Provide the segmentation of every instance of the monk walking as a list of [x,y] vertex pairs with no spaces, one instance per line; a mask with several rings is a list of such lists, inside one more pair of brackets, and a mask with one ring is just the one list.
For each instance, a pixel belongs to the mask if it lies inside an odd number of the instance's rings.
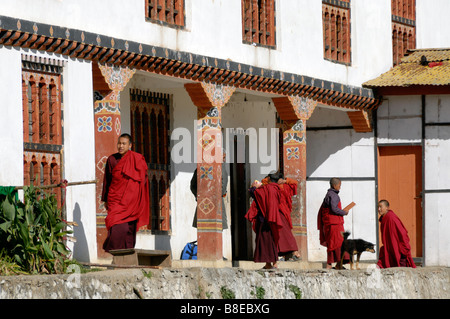
[[[341,186],[341,180],[338,178],[332,178],[330,181],[330,188],[329,188],[318,213],[318,227],[320,238],[320,245],[327,247],[327,269],[332,269],[332,263],[336,263],[340,261],[341,257],[341,247],[343,240],[342,234],[344,231],[344,221],[343,216],[348,215],[348,210],[342,210],[339,194]],[[344,256],[344,263],[349,261],[349,256]]]
[[103,249],[107,252],[111,250],[120,249],[134,248],[136,240],[136,233],[139,228],[149,223],[149,194],[147,169],[147,164],[143,156],[131,150],[131,136],[128,134],[122,134],[119,138],[117,146],[118,148],[118,153],[112,154],[107,160],[105,171],[103,186],[102,199],[105,203],[108,212],[105,222],[108,231],[108,235],[103,245]]
[[386,200],[381,200],[378,204],[378,212],[380,216],[379,220],[380,224],[381,238],[383,245],[380,249],[379,258],[377,265],[379,268],[400,267],[408,267],[417,268],[412,258],[409,236],[407,231],[403,224],[396,214],[389,208],[389,202]]

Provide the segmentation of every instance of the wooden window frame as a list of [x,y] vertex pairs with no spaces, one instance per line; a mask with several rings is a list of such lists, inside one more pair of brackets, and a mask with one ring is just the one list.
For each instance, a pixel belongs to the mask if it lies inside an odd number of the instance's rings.
[[145,0],[145,17],[146,21],[156,23],[165,26],[176,28],[185,28],[185,0]]
[[[32,62],[33,58],[27,58],[22,63],[22,95],[23,117],[24,185],[45,186],[59,184],[63,178],[62,174],[63,142],[63,125],[62,82],[62,67],[52,66],[48,66],[38,63]],[[62,209],[62,191],[58,188],[53,188],[47,191],[53,193],[56,197],[58,203],[58,207]],[[55,69],[55,72],[49,72],[49,69]]]
[[323,34],[323,49],[324,59],[336,63],[338,63],[350,66],[351,64],[351,0],[322,0],[322,12]]
[[242,18],[242,43],[247,44],[265,47],[273,49],[276,48],[276,33],[275,0],[241,0]]
[[[170,125],[170,103],[171,100],[170,95],[135,89],[130,89],[130,112],[131,130],[134,150],[144,155],[148,166],[148,175],[150,198],[150,221],[147,229],[153,234],[170,234],[170,151],[169,147],[170,143],[169,135]],[[154,213],[159,210],[159,214]]]
[[416,0],[391,0],[392,33],[392,42],[393,66],[398,65],[407,51],[416,48]]

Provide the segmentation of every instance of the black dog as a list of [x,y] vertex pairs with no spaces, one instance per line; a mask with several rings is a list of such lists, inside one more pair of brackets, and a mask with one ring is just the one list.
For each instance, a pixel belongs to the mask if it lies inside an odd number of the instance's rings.
[[345,232],[341,234],[344,238],[341,248],[341,259],[336,266],[336,269],[342,269],[342,266],[345,253],[346,251],[350,256],[350,266],[353,271],[353,256],[357,254],[356,269],[360,269],[359,266],[360,257],[362,252],[366,251],[370,252],[375,253],[374,246],[375,245],[371,243],[360,239],[351,240],[353,239],[348,239],[350,232]]

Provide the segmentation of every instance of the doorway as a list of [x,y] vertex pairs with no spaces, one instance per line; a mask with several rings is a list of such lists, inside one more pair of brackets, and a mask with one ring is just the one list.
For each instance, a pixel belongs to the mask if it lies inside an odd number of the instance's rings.
[[232,249],[232,261],[247,260],[252,260],[253,256],[252,241],[252,230],[251,223],[244,217],[249,208],[249,194],[248,190],[250,186],[250,169],[248,149],[248,137],[244,131],[239,131],[233,134],[228,144],[229,148],[230,170],[230,185],[231,223]]
[[410,239],[411,251],[412,257],[419,258],[423,256],[422,237],[422,227],[423,223],[422,216],[422,146],[383,146],[378,148],[378,200],[385,199],[389,201],[390,207],[400,219],[406,228]]

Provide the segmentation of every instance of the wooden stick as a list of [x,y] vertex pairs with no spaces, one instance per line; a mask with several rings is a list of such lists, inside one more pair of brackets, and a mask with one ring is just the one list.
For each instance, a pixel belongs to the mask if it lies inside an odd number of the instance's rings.
[[[42,189],[47,189],[68,186],[74,186],[79,185],[92,184],[97,183],[97,180],[92,180],[90,181],[71,182],[70,182],[66,184],[62,183],[56,184],[38,186],[34,186],[37,188]],[[18,186],[14,188],[16,189],[15,190],[23,189],[25,187],[30,187],[28,186]]]

